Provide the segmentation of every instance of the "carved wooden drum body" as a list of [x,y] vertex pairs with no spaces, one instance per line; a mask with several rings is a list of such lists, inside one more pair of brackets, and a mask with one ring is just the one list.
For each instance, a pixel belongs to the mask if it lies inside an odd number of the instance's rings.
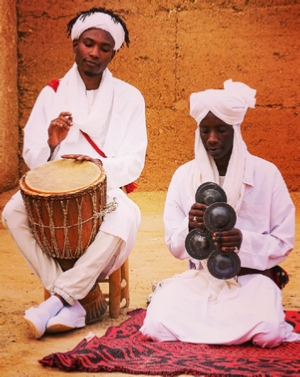
[[103,216],[101,212],[106,206],[106,175],[104,170],[90,161],[79,162],[69,159],[48,162],[26,173],[20,180],[20,188],[26,208],[33,233],[40,247],[45,253],[54,258],[75,261],[83,254],[94,239],[102,222]]

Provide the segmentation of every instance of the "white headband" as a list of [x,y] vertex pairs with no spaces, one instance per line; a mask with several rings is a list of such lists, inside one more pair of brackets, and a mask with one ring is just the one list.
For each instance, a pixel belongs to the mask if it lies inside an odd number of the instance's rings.
[[256,91],[245,84],[240,82],[233,82],[231,79],[224,82],[224,89],[218,90],[211,89],[196,93],[191,94],[190,99],[190,114],[196,121],[198,125],[207,114],[210,111],[217,117],[226,123],[232,125],[240,124],[243,120],[248,108],[254,108],[256,101],[255,97]]
[[115,22],[109,14],[104,13],[100,12],[97,12],[90,15],[85,16],[85,19],[81,16],[77,19],[71,30],[71,40],[78,39],[85,30],[92,28],[96,28],[104,30],[110,33],[115,42],[114,50],[119,50],[123,43],[125,38],[125,33],[123,27],[119,22]]

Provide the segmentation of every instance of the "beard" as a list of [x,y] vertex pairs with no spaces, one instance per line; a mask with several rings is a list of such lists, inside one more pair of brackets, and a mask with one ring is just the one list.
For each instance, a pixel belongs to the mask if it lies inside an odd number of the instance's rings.
[[102,76],[103,72],[96,72],[88,70],[83,70],[84,75],[88,76],[89,77],[101,76],[100,75]]

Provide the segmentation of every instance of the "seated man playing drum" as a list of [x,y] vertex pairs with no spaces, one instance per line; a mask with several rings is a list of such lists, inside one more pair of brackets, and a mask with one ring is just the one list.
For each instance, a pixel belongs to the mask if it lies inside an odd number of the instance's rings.
[[[126,188],[128,193],[132,183],[139,177],[144,166],[147,142],[144,99],[139,90],[125,82],[113,77],[107,66],[125,42],[128,47],[130,42],[127,27],[123,19],[112,11],[102,8],[93,8],[79,14],[68,23],[68,33],[71,38],[75,59],[75,63],[62,79],[52,81],[43,89],[38,97],[24,130],[23,158],[31,171],[49,161],[65,159],[72,159],[78,164],[94,163],[104,169],[107,179],[107,202],[117,201],[117,209],[106,215],[93,241],[70,269],[64,270],[56,259],[44,253],[33,234],[24,203],[20,192],[16,193],[6,205],[3,214],[3,221],[22,253],[30,269],[39,279],[50,294],[49,298],[36,307],[26,310],[25,317],[35,337],[40,338],[47,331],[64,331],[85,326],[86,311],[79,301],[85,298],[100,277],[108,276],[122,265],[132,250],[140,220],[140,210],[121,188]],[[47,176],[40,179],[47,181]]]
[[[275,347],[284,342],[300,340],[300,336],[293,332],[293,327],[285,321],[285,314],[283,309],[281,288],[285,284],[274,283],[274,272],[281,268],[276,266],[286,259],[293,247],[295,223],[295,209],[284,181],[278,169],[271,163],[249,153],[241,134],[240,126],[249,107],[254,108],[256,91],[243,83],[226,80],[223,89],[217,90],[211,89],[192,94],[190,98],[190,114],[196,121],[198,126],[195,132],[195,159],[179,167],[172,178],[167,195],[164,214],[165,237],[168,248],[175,258],[189,260],[189,270],[161,282],[153,293],[141,331],[145,335],[156,341],[180,341],[193,343],[235,345],[250,341],[261,347]],[[187,251],[185,240],[193,229],[204,229],[208,205],[195,201],[196,190],[207,182],[212,182],[220,186],[225,191],[229,205],[234,208],[237,218],[235,225],[232,229],[211,233],[213,242],[220,252],[228,254],[237,251],[240,259],[241,267],[234,276],[228,279],[219,279],[209,272],[209,259],[199,260],[191,257]]]

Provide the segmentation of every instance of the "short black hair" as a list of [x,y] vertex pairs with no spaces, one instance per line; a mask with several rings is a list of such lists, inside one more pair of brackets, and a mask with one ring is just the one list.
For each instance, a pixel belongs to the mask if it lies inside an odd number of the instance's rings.
[[83,11],[79,13],[72,19],[68,22],[67,27],[67,36],[70,37],[72,29],[76,21],[80,18],[83,20],[88,16],[95,13],[99,12],[100,13],[104,13],[110,15],[112,19],[115,23],[120,23],[124,30],[125,36],[125,42],[127,46],[128,47],[129,47],[130,41],[129,36],[129,32],[126,25],[125,21],[118,15],[113,12],[112,10],[106,9],[102,7],[94,7],[86,11]]

